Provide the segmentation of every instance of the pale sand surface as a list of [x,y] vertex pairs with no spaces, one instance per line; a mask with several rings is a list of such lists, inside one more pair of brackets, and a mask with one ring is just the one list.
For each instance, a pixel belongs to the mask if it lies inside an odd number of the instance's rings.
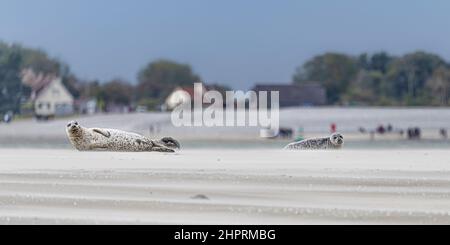
[[277,150],[217,150],[183,150],[176,154],[145,153],[78,152],[73,150],[57,149],[0,149],[0,224],[450,224],[450,150],[360,150],[288,152]]

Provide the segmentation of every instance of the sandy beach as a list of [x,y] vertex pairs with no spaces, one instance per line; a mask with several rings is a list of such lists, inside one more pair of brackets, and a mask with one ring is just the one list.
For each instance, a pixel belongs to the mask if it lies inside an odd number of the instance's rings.
[[[19,120],[9,124],[0,124],[0,224],[450,224],[450,141],[438,138],[438,128],[447,125],[450,114],[448,109],[350,109],[328,108],[314,109],[303,108],[281,110],[281,124],[293,127],[302,126],[307,136],[326,135],[330,121],[335,121],[347,140],[342,151],[305,151],[293,152],[279,150],[290,140],[286,139],[271,140],[259,138],[258,128],[243,127],[217,128],[200,127],[190,128],[176,128],[171,125],[168,113],[146,113],[99,115],[56,119],[51,121]],[[151,153],[77,152],[69,143],[64,132],[66,121],[74,119],[89,127],[110,127],[140,133],[153,138],[170,135],[180,140],[183,149],[175,154]],[[388,122],[399,128],[418,125],[424,129],[423,140],[412,141],[395,135],[378,137],[373,142],[357,132],[359,125],[374,126]],[[150,126],[160,128],[151,133]]]
[[144,153],[82,152],[63,149],[0,149],[0,224],[450,224],[450,150],[356,150],[289,152],[277,150],[183,150],[176,154]]
[[[445,31],[450,20],[450,1],[370,1],[222,1],[19,1],[3,0],[0,6],[0,225],[268,225],[267,229],[231,228],[208,239],[206,229],[177,228],[168,238],[187,242],[221,240],[274,240],[281,244],[288,234],[303,240],[302,234],[292,229],[269,234],[270,225],[450,225],[450,34]],[[157,238],[145,233],[152,243]],[[339,236],[324,234],[333,240]]]

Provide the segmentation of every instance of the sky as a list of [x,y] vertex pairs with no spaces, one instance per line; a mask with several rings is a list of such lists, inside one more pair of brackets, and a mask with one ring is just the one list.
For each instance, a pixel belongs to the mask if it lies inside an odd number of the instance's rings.
[[179,1],[169,0],[40,0],[0,0],[0,39],[9,43],[17,42],[29,47],[40,48],[69,64],[73,72],[82,79],[97,79],[104,81],[120,77],[136,84],[136,73],[149,62],[163,58],[190,64],[195,72],[207,83],[222,83],[237,89],[249,89],[256,83],[290,83],[296,68],[312,57],[328,51],[341,52],[355,55],[364,52],[386,51],[396,55],[419,50],[435,53],[450,61],[450,0],[371,0],[325,0],[297,1],[233,0],[222,1],[200,0]]

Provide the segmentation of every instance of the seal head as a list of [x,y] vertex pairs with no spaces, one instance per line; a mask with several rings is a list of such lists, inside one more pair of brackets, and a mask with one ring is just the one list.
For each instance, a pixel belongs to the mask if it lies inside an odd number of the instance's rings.
[[81,128],[80,124],[76,121],[70,121],[66,126],[66,130],[69,135],[74,135],[81,134],[82,129]]
[[340,147],[342,146],[344,142],[342,134],[338,133],[334,133],[329,137],[331,138],[329,138],[332,145],[336,147]]

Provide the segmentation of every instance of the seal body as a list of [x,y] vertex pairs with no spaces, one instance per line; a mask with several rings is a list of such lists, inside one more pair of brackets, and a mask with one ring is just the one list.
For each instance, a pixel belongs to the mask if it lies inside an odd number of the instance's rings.
[[166,137],[160,140],[152,140],[144,136],[135,133],[127,132],[115,129],[93,128],[87,128],[83,127],[75,121],[72,121],[67,124],[66,130],[68,138],[71,143],[77,150],[82,151],[129,151],[136,152],[151,151],[174,152],[174,148],[179,148],[179,143],[175,140],[169,137]]
[[344,143],[342,134],[337,133],[333,133],[330,137],[307,139],[300,141],[291,143],[287,145],[284,149],[291,150],[312,149],[338,149],[342,148],[343,143]]

